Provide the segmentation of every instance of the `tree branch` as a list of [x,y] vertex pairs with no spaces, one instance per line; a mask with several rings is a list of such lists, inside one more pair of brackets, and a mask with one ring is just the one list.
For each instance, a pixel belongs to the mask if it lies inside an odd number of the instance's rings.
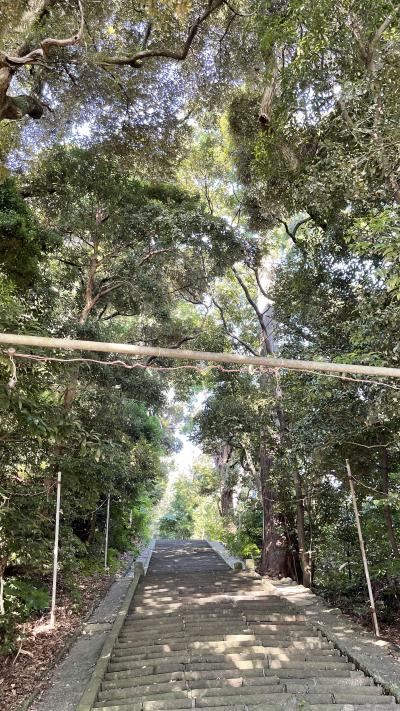
[[375,52],[378,44],[381,38],[386,30],[390,25],[395,17],[400,11],[400,3],[393,10],[393,12],[387,16],[378,29],[377,29],[369,43],[368,49],[368,53],[370,58],[370,63],[373,62]]
[[304,250],[299,244],[296,238],[296,234],[299,228],[308,221],[312,220],[311,215],[299,221],[292,230],[290,230],[287,222],[281,218],[275,215],[275,219],[276,219],[284,226],[286,234],[287,234],[296,246],[304,252]]
[[[376,50],[380,40],[400,10],[400,4],[398,4],[377,29],[373,34],[369,41],[365,41],[360,25],[356,17],[352,13],[350,16],[350,22],[347,23],[355,39],[362,59],[368,72],[373,73],[374,71],[374,62]],[[345,8],[341,7],[342,12],[347,14],[347,10]]]
[[152,258],[152,257],[162,253],[170,252],[174,252],[176,248],[162,248],[164,249],[155,250],[151,252],[148,253],[141,258],[138,263],[138,266],[142,266],[147,260]]
[[261,293],[264,297],[268,299],[270,298],[269,296],[262,286],[260,281],[258,269],[255,267],[250,267],[254,273],[258,287],[259,288]]
[[80,15],[80,26],[78,32],[68,38],[59,39],[53,38],[45,38],[40,44],[40,48],[37,48],[28,53],[23,56],[14,56],[2,53],[0,55],[0,67],[2,61],[8,66],[14,68],[28,64],[34,64],[41,59],[46,57],[49,51],[53,47],[61,47],[72,46],[80,43],[83,37],[84,25],[84,15],[83,6],[81,0],[78,0],[78,3]]
[[[47,38],[42,41],[39,47],[26,54],[21,54],[26,49],[26,44],[20,50],[20,54],[16,56],[0,52],[0,121],[5,119],[12,120],[19,120],[27,114],[34,119],[39,119],[43,116],[44,105],[36,96],[23,95],[11,97],[7,94],[14,74],[20,67],[29,64],[41,64],[41,60],[47,57],[49,51],[53,46],[62,47],[74,45],[80,42],[83,36],[84,22],[83,6],[81,0],[77,0],[80,14],[80,26],[78,32],[71,37],[62,39]],[[54,3],[49,3],[48,5],[44,4],[42,10]]]
[[192,44],[201,26],[208,18],[211,14],[224,4],[225,0],[209,0],[206,10],[200,15],[196,19],[190,28],[182,49],[179,51],[166,48],[158,48],[142,50],[128,57],[110,57],[99,61],[99,64],[106,65],[117,65],[122,66],[126,65],[138,68],[142,65],[145,60],[157,57],[162,57],[179,61],[184,61],[187,57]]
[[234,334],[230,331],[226,322],[223,310],[219,303],[212,296],[212,302],[219,312],[220,314],[222,323],[225,331],[228,336],[237,342],[250,352],[252,355],[257,356],[258,354],[252,347]]
[[262,331],[265,336],[267,336],[264,320],[262,314],[258,308],[256,303],[252,298],[248,288],[238,273],[235,267],[232,267],[232,270],[246,297],[247,300],[253,309],[257,317]]

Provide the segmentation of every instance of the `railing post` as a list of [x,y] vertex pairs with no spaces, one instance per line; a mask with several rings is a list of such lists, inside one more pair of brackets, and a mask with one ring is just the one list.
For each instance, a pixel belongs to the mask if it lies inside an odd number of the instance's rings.
[[61,492],[61,472],[58,472],[57,479],[57,488],[56,511],[55,533],[54,540],[53,569],[52,598],[50,620],[50,627],[54,628],[55,624],[56,597],[57,587],[58,559],[59,531],[60,510]]
[[109,530],[110,508],[110,494],[108,494],[107,503],[106,527],[105,538],[105,543],[104,564],[105,572],[109,571],[108,570],[108,552]]

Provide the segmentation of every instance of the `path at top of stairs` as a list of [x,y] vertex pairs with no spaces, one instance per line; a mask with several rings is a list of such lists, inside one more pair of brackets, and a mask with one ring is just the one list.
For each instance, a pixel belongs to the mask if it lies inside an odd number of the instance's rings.
[[206,711],[243,711],[253,709],[268,711],[303,709],[314,711],[376,711],[394,703],[393,697],[387,695],[307,623],[303,615],[291,603],[264,589],[261,580],[246,573],[232,571],[205,541],[173,541],[159,540],[156,545],[147,575],[141,579],[115,646],[94,707],[98,711],[163,711],[179,709],[202,709]]

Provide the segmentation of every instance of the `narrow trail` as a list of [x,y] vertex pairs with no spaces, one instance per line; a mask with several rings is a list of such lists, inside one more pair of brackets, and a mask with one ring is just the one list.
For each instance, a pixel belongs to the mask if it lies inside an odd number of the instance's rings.
[[141,579],[125,622],[115,646],[94,707],[100,711],[160,711],[195,708],[231,711],[293,709],[303,709],[312,704],[313,711],[345,710],[370,711],[395,702],[393,697],[387,695],[322,637],[289,602],[263,588],[261,581],[245,573],[233,572],[204,541],[158,541],[146,577]]

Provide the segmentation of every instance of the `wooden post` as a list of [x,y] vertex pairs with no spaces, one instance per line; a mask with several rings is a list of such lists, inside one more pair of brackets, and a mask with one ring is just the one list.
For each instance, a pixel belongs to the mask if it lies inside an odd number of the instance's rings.
[[110,494],[108,494],[107,503],[106,529],[105,534],[105,543],[104,564],[105,572],[109,571],[108,570],[108,550],[109,530],[110,508]]
[[376,637],[380,637],[380,634],[377,616],[376,614],[375,603],[372,590],[367,560],[361,526],[357,504],[353,480],[349,460],[346,458],[346,464],[348,477],[355,517],[359,540],[361,553],[368,590],[370,602],[370,608]]
[[50,627],[54,628],[55,624],[56,597],[57,585],[58,561],[59,530],[60,511],[61,491],[61,472],[58,472],[57,479],[57,488],[56,511],[55,533],[54,542],[53,569],[52,598],[50,620]]

